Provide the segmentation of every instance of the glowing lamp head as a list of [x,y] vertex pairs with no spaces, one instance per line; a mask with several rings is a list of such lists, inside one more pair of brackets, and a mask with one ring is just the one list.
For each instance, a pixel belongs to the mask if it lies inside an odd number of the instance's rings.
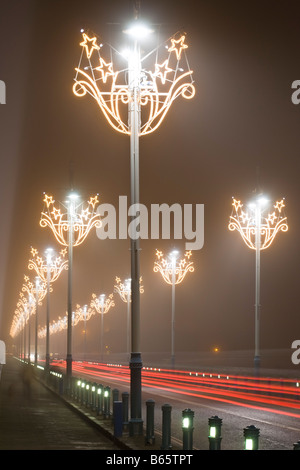
[[46,251],[46,256],[48,266],[50,264],[51,264],[53,254],[53,250],[52,248],[48,248]]
[[257,201],[257,202],[260,206],[264,206],[269,202],[268,199],[262,196],[263,197],[259,197]]
[[251,209],[256,209],[256,208],[260,209],[264,207],[268,204],[269,200],[265,197],[264,196],[260,196],[255,200],[248,204],[248,207]]
[[67,196],[68,200],[68,201],[72,201],[76,202],[74,201],[78,200],[79,196],[77,193],[73,192],[72,192]]
[[169,255],[172,261],[176,261],[177,258],[179,253],[177,250],[173,250],[170,254],[171,255]]
[[136,39],[142,39],[146,37],[154,31],[145,24],[138,21],[133,24],[127,29],[123,32],[125,33],[132,37]]

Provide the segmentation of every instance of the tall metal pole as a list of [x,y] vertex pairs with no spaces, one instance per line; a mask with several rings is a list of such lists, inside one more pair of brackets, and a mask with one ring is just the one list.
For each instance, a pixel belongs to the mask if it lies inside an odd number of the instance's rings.
[[103,363],[103,336],[104,330],[103,332],[104,322],[104,317],[103,319],[104,313],[104,300],[102,296],[101,301],[101,308],[100,306],[101,311],[100,316],[101,314],[101,362]]
[[128,283],[127,288],[127,354],[131,353],[130,352],[130,298],[131,292],[130,293],[131,286],[130,288]]
[[[131,314],[131,355],[130,360],[131,382],[131,409],[130,434],[142,433],[141,393],[141,378],[142,362],[140,348],[140,291],[139,287],[140,273],[139,242],[135,230],[131,235],[131,287],[132,291]],[[134,40],[132,52],[130,55],[129,70],[129,86],[131,98],[130,102],[129,111],[130,145],[131,192],[131,205],[135,205],[139,204],[139,145],[140,123],[140,106],[139,102],[140,86],[140,49],[137,40]]]
[[[48,373],[50,366],[50,359],[49,348],[50,334],[49,330],[50,316],[50,261],[48,257],[47,259],[47,301],[46,322],[46,370]],[[49,257],[50,255],[47,256]]]
[[84,335],[85,333],[84,342],[84,360],[86,360],[86,325],[87,321],[86,323],[87,309],[87,305],[85,305],[84,308]]
[[37,366],[38,362],[38,306],[39,288],[39,278],[36,278],[36,306],[35,325],[35,366]]
[[260,259],[261,237],[261,209],[258,203],[256,203],[256,259],[255,282],[255,344],[254,365],[256,370],[258,370],[260,366],[259,336],[260,334],[260,307],[261,309],[260,300]]
[[175,365],[175,277],[176,259],[174,255],[172,257],[172,326],[171,324],[172,332],[172,336],[171,343],[172,341],[171,348],[171,362],[173,369]]
[[67,335],[67,355],[66,359],[67,379],[67,387],[69,390],[71,386],[72,370],[72,274],[73,252],[73,222],[72,205],[72,201],[70,200],[68,211],[68,222],[69,226],[68,237],[68,312]]
[[30,335],[30,330],[31,308],[31,296],[29,296],[29,300],[28,315],[28,363],[30,363],[30,344],[31,340]]

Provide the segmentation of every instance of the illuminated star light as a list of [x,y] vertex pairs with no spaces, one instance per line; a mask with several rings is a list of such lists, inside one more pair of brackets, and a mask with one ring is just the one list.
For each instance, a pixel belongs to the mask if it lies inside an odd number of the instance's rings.
[[176,54],[178,60],[180,60],[182,52],[181,51],[189,47],[185,44],[184,45],[185,38],[184,34],[179,40],[171,39],[172,45],[168,50],[170,52],[174,51]]
[[166,76],[170,71],[171,73],[172,69],[168,67],[168,59],[161,64],[155,64],[155,75],[160,78],[163,84],[165,84],[166,80]]
[[106,83],[108,75],[109,76],[113,76],[115,75],[112,69],[112,63],[107,63],[103,60],[105,59],[100,58],[100,66],[96,67],[96,70],[100,71],[102,75],[103,82]]
[[94,50],[98,50],[101,48],[95,43],[96,41],[96,37],[90,38],[88,37],[86,33],[83,33],[83,35],[84,41],[80,43],[80,47],[81,46],[85,47],[86,51],[87,57],[90,58]]

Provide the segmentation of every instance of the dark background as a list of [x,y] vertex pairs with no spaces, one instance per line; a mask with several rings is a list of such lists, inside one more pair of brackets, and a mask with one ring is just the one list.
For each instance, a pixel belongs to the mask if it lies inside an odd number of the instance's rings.
[[[158,131],[140,140],[140,179],[142,203],[188,203],[205,205],[205,240],[203,249],[192,253],[195,269],[176,290],[176,351],[211,351],[216,344],[223,350],[252,349],[254,342],[254,279],[255,255],[243,243],[239,233],[227,230],[232,196],[247,202],[258,185],[272,201],[285,197],[289,228],[287,234],[279,233],[274,243],[261,257],[261,348],[266,349],[289,349],[293,340],[299,339],[299,151],[300,108],[291,102],[291,82],[300,78],[299,35],[300,6],[298,1],[277,2],[265,1],[144,1],[141,5],[141,16],[154,24],[161,24],[163,30],[175,32],[182,27],[187,33],[188,57],[195,81],[196,95],[192,101],[177,99]],[[7,103],[0,106],[0,192],[1,216],[0,313],[1,323],[0,336],[9,346],[13,343],[9,333],[24,276],[27,272],[31,244],[41,253],[50,245],[59,249],[50,230],[38,227],[44,190],[61,201],[72,184],[86,198],[99,191],[100,201],[117,205],[119,195],[129,195],[129,138],[116,132],[108,125],[92,98],[77,99],[72,92],[74,73],[80,54],[81,28],[89,28],[114,45],[115,31],[133,17],[132,2],[116,0],[105,1],[47,0],[0,0],[0,79],[6,82]],[[83,245],[74,250],[73,305],[89,303],[92,293],[112,293],[116,275],[123,279],[130,276],[129,241],[99,240],[94,231]],[[175,247],[184,251],[184,242],[144,240],[141,245],[141,271],[145,291],[141,299],[141,335],[143,351],[168,351],[170,347],[171,290],[153,270],[156,247],[166,252]],[[126,305],[115,295],[116,306],[105,318],[105,343],[112,353],[126,349]],[[67,309],[67,274],[63,273],[51,295],[51,321],[64,316]],[[100,318],[94,316],[87,327],[88,351],[96,352],[99,342]],[[64,353],[66,332],[51,339],[51,351],[60,350]],[[83,346],[82,328],[78,327],[74,335],[74,351],[81,353]],[[45,301],[39,318],[42,327],[46,305]]]

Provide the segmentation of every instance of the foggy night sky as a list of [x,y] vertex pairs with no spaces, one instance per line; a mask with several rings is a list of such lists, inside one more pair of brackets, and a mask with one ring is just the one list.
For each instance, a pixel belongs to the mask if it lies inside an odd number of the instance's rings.
[[[246,204],[256,187],[258,166],[260,187],[272,201],[285,197],[289,231],[278,234],[273,245],[261,255],[261,348],[290,348],[293,340],[300,339],[299,241],[300,217],[299,207],[300,107],[291,103],[292,82],[300,78],[299,26],[300,6],[298,1],[278,2],[256,0],[252,2],[141,0],[141,17],[151,23],[160,23],[169,36],[181,28],[187,32],[188,58],[195,82],[196,96],[190,101],[179,98],[172,106],[164,122],[156,132],[140,139],[140,202],[149,207],[153,203],[205,204],[205,239],[203,249],[192,253],[195,269],[176,290],[176,351],[207,351],[216,345],[225,350],[254,348],[254,282],[255,254],[245,246],[239,234],[227,230],[233,195]],[[99,192],[101,203],[117,204],[119,195],[130,195],[129,138],[114,131],[108,124],[92,98],[76,98],[72,91],[74,72],[80,57],[81,28],[89,28],[114,46],[116,25],[108,27],[108,23],[125,23],[133,18],[132,2],[117,0],[104,1],[50,0],[0,0],[0,79],[6,82],[7,103],[0,106],[0,193],[1,215],[0,235],[1,249],[0,280],[0,339],[9,340],[9,331],[25,274],[35,275],[27,269],[31,245],[41,253],[49,246],[60,250],[50,230],[40,228],[39,223],[44,191],[61,201],[70,188],[70,168],[73,169],[73,186],[86,198]],[[130,277],[130,241],[99,240],[94,231],[82,246],[74,249],[73,305],[90,303],[92,292],[111,294],[116,276],[125,279]],[[175,247],[184,252],[184,241],[141,240],[141,271],[145,292],[141,297],[141,351],[165,351],[170,349],[171,289],[153,269],[156,247],[166,254]],[[105,316],[105,340],[113,353],[126,348],[126,305],[114,294],[116,307]],[[51,321],[65,315],[67,307],[67,273],[63,273],[51,293]],[[95,316],[86,329],[91,344],[96,344],[101,321]],[[40,315],[45,315],[45,300]]]

